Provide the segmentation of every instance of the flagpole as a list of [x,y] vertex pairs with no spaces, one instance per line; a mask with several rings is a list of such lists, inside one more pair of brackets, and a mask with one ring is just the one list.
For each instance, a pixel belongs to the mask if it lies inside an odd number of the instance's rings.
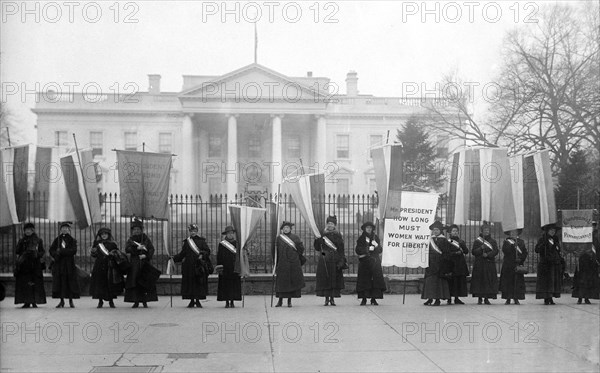
[[407,272],[408,268],[406,266],[404,269],[405,271],[403,291],[403,301],[402,303],[404,306],[405,302],[406,289],[407,277]]
[[[271,307],[273,307],[273,303],[275,286],[275,281],[277,261],[277,247],[275,242],[274,244],[274,254],[275,254],[274,258],[275,258],[273,266],[272,277],[271,300]],[[277,197],[276,214],[276,229],[278,229],[279,225],[279,220],[280,198],[280,194],[281,184],[279,184],[278,187]],[[277,238],[277,233],[273,239],[276,240]]]
[[8,125],[6,128],[7,134],[7,138],[9,147],[11,147],[11,144],[10,133]]
[[91,233],[92,238],[95,238],[93,227],[94,223],[93,218],[93,214],[91,210],[91,206],[89,204],[89,196],[87,195],[87,191],[85,183],[85,178],[82,165],[81,158],[79,152],[78,146],[75,133],[73,133],[74,144],[75,146],[75,150],[77,157],[82,177],[83,186],[86,199],[85,203],[87,204],[89,213],[90,220],[90,224],[89,226]]

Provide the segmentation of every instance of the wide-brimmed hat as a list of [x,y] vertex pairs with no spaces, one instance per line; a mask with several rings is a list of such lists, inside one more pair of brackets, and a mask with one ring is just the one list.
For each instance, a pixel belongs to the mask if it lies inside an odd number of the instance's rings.
[[280,229],[280,230],[284,228],[282,227],[289,226],[290,228],[294,226],[295,224],[292,223],[287,221],[285,221],[281,224]]
[[107,227],[101,227],[97,232],[97,236],[99,236],[104,233],[108,233],[110,236],[111,232],[111,229]]
[[226,226],[223,232],[222,231],[222,235],[226,235],[229,232],[236,232],[236,231],[233,226]]
[[360,229],[364,231],[367,228],[365,227],[371,226],[374,230],[375,228],[375,226],[373,222],[369,221],[366,222],[361,225]]
[[197,224],[193,223],[188,226],[188,231],[192,231],[193,230],[199,231],[199,226]]
[[441,230],[444,228],[443,222],[442,224],[440,221],[436,221],[428,227],[430,228],[428,229],[432,230],[436,228],[437,228]]
[[551,224],[547,224],[541,227],[542,230],[547,231],[551,229],[558,230],[562,229],[561,228],[557,223],[549,223]]
[[337,225],[337,218],[334,214],[333,216],[328,216],[326,220],[326,223],[330,223],[330,222],[336,225]]
[[65,226],[69,228],[71,228],[71,226],[73,223],[69,221],[63,221],[65,222],[60,222],[59,227],[60,228],[65,227]]
[[482,225],[480,227],[480,232],[484,232],[482,231],[486,228],[491,229],[491,225],[487,221],[483,221]]
[[35,227],[34,223],[30,222],[28,222],[24,224],[23,229],[23,230],[31,228],[29,229],[35,229]]
[[460,231],[460,229],[457,224],[451,224],[446,227],[446,230],[450,232],[455,228]]
[[143,230],[143,222],[140,220],[136,218],[135,219],[131,221],[130,228],[130,229],[139,228]]

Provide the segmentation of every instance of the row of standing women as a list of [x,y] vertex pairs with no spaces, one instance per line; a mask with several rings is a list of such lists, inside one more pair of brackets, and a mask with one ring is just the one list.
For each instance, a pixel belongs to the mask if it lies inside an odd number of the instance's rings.
[[[90,287],[91,298],[98,299],[99,309],[107,300],[110,307],[115,308],[114,299],[125,290],[124,301],[133,304],[133,308],[158,300],[155,284],[160,272],[150,264],[154,254],[152,242],[144,232],[142,221],[134,220],[131,225],[131,236],[127,241],[124,253],[119,250],[109,228],[102,228],[98,231],[90,254],[95,258]],[[233,227],[229,226],[222,232],[224,239],[219,243],[216,268],[212,264],[206,239],[198,235],[198,226],[193,224],[188,227],[189,236],[183,241],[181,251],[170,258],[182,265],[181,294],[183,299],[190,300],[188,307],[202,307],[200,300],[206,299],[208,292],[208,277],[215,269],[219,275],[217,300],[226,302],[225,308],[235,308],[234,301],[242,300],[241,281],[237,259],[238,245]],[[471,284],[471,294],[478,299],[478,304],[490,304],[489,299],[496,299],[499,289],[507,304],[525,299],[524,263],[528,255],[525,243],[520,237],[520,230],[507,232],[502,248],[504,256],[499,283],[494,260],[499,253],[498,244],[490,235],[490,225],[483,224],[478,238],[473,243],[471,252],[474,257]],[[429,266],[426,270],[422,295],[426,305],[440,305],[441,300],[462,305],[461,297],[467,296],[467,279],[469,272],[466,261],[469,251],[465,242],[459,236],[459,227],[455,225],[447,227],[437,221],[429,227],[432,232],[429,249]],[[325,306],[333,306],[345,287],[343,271],[348,268],[343,237],[337,229],[337,217],[330,216],[321,237],[314,240],[314,250],[319,253],[316,277],[316,295],[325,298]],[[42,240],[36,235],[34,225],[28,222],[24,227],[24,235],[17,245],[15,304],[24,304],[23,309],[46,303],[43,276],[45,251]],[[276,307],[281,307],[286,297],[288,308],[292,306],[291,298],[300,298],[305,284],[302,267],[305,262],[303,242],[292,231],[293,223],[285,222],[280,227],[281,232],[276,241],[276,295],[279,299]],[[373,223],[367,222],[361,226],[362,233],[356,242],[355,251],[359,260],[356,290],[361,305],[367,305],[367,298],[374,306],[386,290],[380,258],[382,248]],[[60,300],[58,308],[64,307],[67,298],[70,307],[74,307],[73,299],[80,298],[78,275],[79,270],[74,261],[77,250],[77,242],[70,234],[70,222],[60,223],[60,234],[52,243],[49,252],[52,259],[52,297]],[[553,298],[560,297],[565,266],[555,225],[547,225],[535,248],[540,257],[537,276],[536,299],[544,299],[544,304],[554,304]],[[578,298],[578,303],[600,298],[599,263],[595,249],[598,245],[597,231],[593,245],[580,256],[574,280],[573,297]],[[445,228],[450,233],[448,238],[442,232]]]
[[[481,227],[481,232],[473,243],[471,252],[474,257],[470,291],[473,297],[478,298],[478,304],[491,304],[489,299],[496,299],[499,290],[506,304],[520,304],[519,300],[525,299],[525,275],[528,271],[524,265],[528,252],[524,241],[520,238],[521,230],[506,231],[502,249],[504,256],[499,281],[497,276],[496,259],[499,253],[498,243],[491,237],[489,224],[484,223]],[[442,300],[446,300],[450,303],[453,296],[456,304],[464,304],[458,297],[467,296],[467,277],[469,273],[465,257],[469,252],[465,242],[459,238],[459,228],[455,224],[447,227],[437,220],[429,227],[432,232],[429,248],[429,266],[426,270],[422,299],[426,299],[425,305],[439,306]],[[565,262],[561,252],[560,242],[557,233],[559,228],[554,224],[543,226],[543,232],[535,247],[535,251],[539,256],[537,271],[536,299],[544,299],[544,305],[555,305],[553,298],[560,297],[563,285],[563,279],[570,277],[565,271]],[[599,244],[597,230],[593,244],[580,255],[577,269],[574,276],[572,297],[577,298],[580,305],[584,299],[586,304],[590,304],[589,299],[600,299],[599,263],[596,248]],[[448,229],[449,239],[441,232]]]

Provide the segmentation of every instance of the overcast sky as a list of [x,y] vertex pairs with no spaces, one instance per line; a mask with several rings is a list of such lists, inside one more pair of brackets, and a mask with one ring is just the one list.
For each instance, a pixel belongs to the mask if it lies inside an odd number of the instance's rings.
[[[434,2],[387,1],[289,2],[227,2],[227,14],[221,2],[165,1],[105,2],[74,2],[72,8],[62,3],[29,2],[25,13],[21,1],[2,1],[1,65],[1,78],[4,85],[14,83],[34,90],[37,84],[76,82],[80,84],[95,82],[108,93],[115,82],[122,88],[128,82],[135,82],[143,92],[148,88],[147,73],[162,74],[162,91],[180,91],[184,74],[220,75],[254,62],[254,23],[257,5],[262,13],[258,22],[258,62],[285,75],[302,77],[310,70],[316,76],[327,76],[340,86],[340,93],[345,93],[345,76],[350,69],[358,72],[360,93],[381,96],[402,96],[402,83],[415,83],[431,90],[447,71],[457,70],[464,79],[484,85],[494,79],[500,64],[502,42],[507,31],[518,26],[533,27],[540,7],[550,2]],[[12,102],[18,95],[10,95],[7,101]]]

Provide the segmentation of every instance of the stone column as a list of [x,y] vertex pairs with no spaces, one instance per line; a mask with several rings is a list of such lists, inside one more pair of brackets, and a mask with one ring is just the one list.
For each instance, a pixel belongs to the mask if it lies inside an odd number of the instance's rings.
[[326,120],[324,115],[317,115],[317,126],[315,146],[316,146],[316,157],[315,161],[317,162],[319,167],[319,171],[324,171],[324,166],[327,161],[327,154],[326,150],[327,146]]
[[227,197],[229,201],[235,200],[235,195],[238,191],[238,182],[237,178],[238,172],[238,168],[237,161],[238,163],[237,146],[238,146],[237,139],[237,114],[228,115],[227,150],[228,151],[227,158],[227,170],[223,170],[227,173]]
[[273,163],[273,167],[271,168],[272,176],[272,180],[271,192],[276,194],[278,187],[282,180],[283,157],[282,150],[282,121],[283,115],[271,115],[272,121],[272,156],[271,160]]
[[193,195],[197,193],[196,186],[196,174],[194,138],[194,131],[192,118],[190,114],[185,114],[182,124],[181,139],[181,153],[177,152],[181,155],[181,165],[179,169],[180,181],[180,187],[178,188],[180,193],[186,195]]

